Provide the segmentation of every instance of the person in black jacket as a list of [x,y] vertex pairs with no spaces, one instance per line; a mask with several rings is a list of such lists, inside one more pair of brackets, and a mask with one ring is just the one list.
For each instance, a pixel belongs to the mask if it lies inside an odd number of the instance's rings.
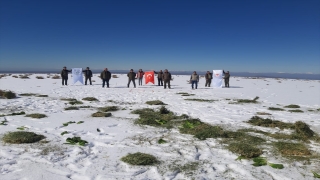
[[163,72],[161,69],[159,72],[156,72],[154,71],[155,74],[157,74],[158,82],[158,86],[163,86],[163,82],[162,78]]
[[223,70],[225,84],[226,85],[224,86],[229,88],[229,83],[230,75],[229,71],[226,71],[226,72]]
[[107,88],[109,88],[109,81],[111,78],[111,73],[107,70],[109,69],[105,68],[104,71],[101,72],[100,77],[101,78],[103,82],[102,87],[106,86],[104,85],[107,84]]
[[71,70],[67,70],[66,66],[64,66],[61,72],[62,81],[62,85],[67,85],[68,77],[68,72],[71,72]]
[[92,72],[89,68],[88,66],[86,69],[87,70],[83,70],[85,77],[85,85],[87,85],[87,81],[89,78],[90,85],[92,85],[91,76],[92,78]]
[[128,74],[127,73],[128,81],[127,87],[129,88],[131,81],[133,82],[134,88],[136,88],[135,80],[136,76],[136,74],[133,70],[132,68]]

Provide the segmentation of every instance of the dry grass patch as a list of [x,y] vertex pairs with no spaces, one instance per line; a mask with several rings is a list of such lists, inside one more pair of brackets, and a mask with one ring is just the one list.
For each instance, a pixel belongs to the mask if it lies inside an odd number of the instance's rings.
[[71,98],[62,98],[59,100],[66,101],[77,101],[77,99]]
[[274,128],[277,127],[281,129],[287,128],[291,129],[295,126],[291,123],[285,123],[277,120],[273,120],[268,118],[262,118],[258,116],[253,116],[247,123],[251,124],[255,126],[270,127]]
[[23,115],[26,113],[24,111],[20,111],[22,112],[8,114],[4,115],[5,114],[0,115],[0,117],[9,116]]
[[28,114],[24,117],[29,117],[39,119],[47,117],[45,114],[35,113],[31,114]]
[[275,111],[286,111],[284,109],[275,107],[269,107],[268,110]]
[[281,154],[281,155],[288,156],[310,156],[311,154],[310,150],[303,144],[301,143],[297,143],[285,142],[281,141],[279,142],[275,142],[274,145],[276,148]]
[[48,95],[40,95],[42,94],[35,96],[37,97],[48,97]]
[[19,96],[35,96],[37,94],[31,93],[21,93],[23,94],[19,94]]
[[112,78],[120,78],[116,75],[112,75]]
[[156,157],[152,155],[138,152],[133,154],[128,154],[128,155],[121,158],[121,161],[125,162],[132,165],[143,165],[141,166],[149,165],[153,165],[157,163],[158,163],[158,161]]
[[146,104],[151,105],[168,105],[159,100],[154,100],[152,101],[147,101]]
[[256,112],[257,115],[272,115],[272,114],[264,112]]
[[15,93],[11,91],[0,90],[0,96],[3,98],[9,99],[13,99],[17,97]]
[[292,110],[288,110],[288,112],[301,113],[305,112],[299,109],[294,109]]
[[188,98],[183,100],[191,101],[204,102],[213,102],[218,100],[216,100],[202,99],[198,99],[194,98],[190,99]]
[[45,136],[33,133],[34,132],[19,131],[15,131],[17,132],[10,132],[4,135],[2,139],[5,143],[17,144],[28,143],[32,143],[37,142],[45,138]]
[[300,106],[299,105],[291,104],[283,107],[286,108],[300,108]]
[[44,77],[42,76],[36,76],[37,79],[44,79]]
[[29,79],[29,76],[27,75],[21,75],[20,78],[23,79]]
[[252,158],[260,156],[263,153],[261,149],[254,146],[249,143],[235,142],[230,144],[228,144],[230,145],[226,148],[230,151],[243,157],[248,158]]
[[90,116],[95,117],[109,117],[113,115],[111,113],[97,112],[95,113],[94,113]]
[[81,100],[90,101],[97,101],[99,100],[94,97],[86,97]]
[[79,108],[75,106],[72,106],[64,108],[64,110],[79,110]]
[[257,96],[255,98],[251,100],[252,99],[235,99],[236,102],[231,102],[228,104],[237,104],[252,103],[258,103],[258,101],[256,101],[260,98]]
[[62,78],[58,75],[55,75],[50,78],[54,79],[60,79]]
[[119,109],[119,107],[117,106],[108,106],[104,107],[98,108],[100,111],[105,112],[114,111],[118,111]]
[[69,101],[69,104],[74,105],[79,104],[83,104],[83,102],[81,101],[76,100],[74,101]]

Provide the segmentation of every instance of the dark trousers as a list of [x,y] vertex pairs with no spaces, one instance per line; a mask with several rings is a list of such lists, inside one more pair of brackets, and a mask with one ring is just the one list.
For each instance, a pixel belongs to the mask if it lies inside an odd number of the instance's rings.
[[127,88],[128,86],[128,89],[131,82],[132,81],[134,86],[135,87],[136,87],[135,80],[136,79],[131,79],[133,80],[129,79],[128,82]]
[[138,81],[139,85],[142,85],[142,79],[144,78],[138,78]]
[[159,85],[163,86],[163,80],[160,78],[158,78],[158,86],[161,86]]
[[87,81],[89,78],[90,85],[92,85],[91,77],[85,77],[85,85],[87,85]]
[[104,85],[106,84],[109,89],[109,79],[102,79],[103,82],[102,87],[106,86]]
[[66,78],[62,77],[62,85],[67,85],[68,78]]
[[166,89],[166,85],[168,84],[168,88],[170,89],[171,88],[170,85],[170,80],[164,80],[164,89]]
[[212,79],[211,81],[211,79],[207,79],[205,85],[206,88],[207,86],[210,87]]
[[198,81],[196,80],[192,80],[192,89],[194,89],[194,83],[195,85],[195,89],[197,89],[198,83]]
[[225,80],[225,87],[229,87],[229,78],[228,78],[226,79]]

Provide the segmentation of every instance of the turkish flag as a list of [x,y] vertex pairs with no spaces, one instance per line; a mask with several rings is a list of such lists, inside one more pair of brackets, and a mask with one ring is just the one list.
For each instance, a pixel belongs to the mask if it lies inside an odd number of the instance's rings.
[[148,71],[150,72],[145,72],[145,84],[148,84],[150,82],[154,84],[154,72],[152,71]]

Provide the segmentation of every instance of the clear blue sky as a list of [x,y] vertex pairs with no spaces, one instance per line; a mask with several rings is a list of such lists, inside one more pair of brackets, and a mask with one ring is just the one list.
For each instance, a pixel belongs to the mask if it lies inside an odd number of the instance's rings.
[[60,69],[64,66],[70,67],[89,67],[93,69],[102,69],[106,67],[119,70],[134,68],[134,69],[157,70],[166,68],[170,70],[202,70],[223,69],[235,72],[259,72],[320,73],[320,0],[211,0],[207,1],[173,0],[130,0],[126,1],[118,0],[97,0],[7,0],[0,2],[0,70]]

